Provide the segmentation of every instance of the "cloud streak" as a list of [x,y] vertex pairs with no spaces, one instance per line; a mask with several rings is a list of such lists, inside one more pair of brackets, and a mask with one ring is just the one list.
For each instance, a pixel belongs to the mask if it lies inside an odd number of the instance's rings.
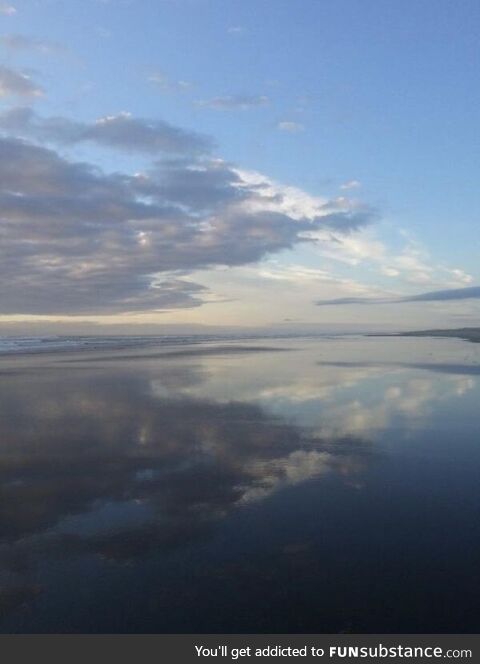
[[148,82],[155,86],[160,91],[166,93],[184,92],[190,89],[193,85],[188,81],[182,80],[172,81],[166,75],[159,71],[151,73],[147,78]]
[[382,298],[349,297],[324,300],[320,300],[315,303],[319,306],[361,305],[396,304],[422,302],[441,302],[456,301],[472,299],[480,299],[480,287],[467,287],[465,288],[434,291],[404,297]]
[[340,189],[344,190],[348,190],[355,189],[359,188],[361,185],[360,181],[355,179],[352,179],[345,182],[340,185]]
[[209,100],[202,100],[197,102],[198,106],[220,111],[250,110],[250,109],[267,106],[269,102],[269,98],[264,95],[251,96],[247,95],[235,95],[231,96],[223,96],[215,97]]
[[304,126],[300,123],[293,121],[280,121],[277,125],[277,129],[283,132],[289,133],[293,134],[301,132],[304,130]]
[[14,52],[31,51],[38,53],[47,54],[58,53],[65,52],[66,49],[62,46],[51,41],[20,34],[7,34],[0,37],[0,44],[7,49]]
[[[86,142],[95,143],[101,146],[129,152],[135,152],[155,155],[163,153],[180,154],[204,154],[210,152],[213,147],[213,142],[209,137],[173,126],[164,121],[135,118],[128,113],[123,113],[102,117],[91,123],[78,122],[64,117],[41,118],[31,108],[15,108],[0,115],[0,128],[22,137],[31,137],[41,141],[62,145],[70,145]],[[0,71],[0,92],[1,90],[1,69]]]

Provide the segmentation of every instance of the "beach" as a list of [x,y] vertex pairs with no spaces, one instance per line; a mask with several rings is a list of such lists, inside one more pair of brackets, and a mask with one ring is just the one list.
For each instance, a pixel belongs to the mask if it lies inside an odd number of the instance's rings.
[[315,338],[209,339],[115,343],[72,351],[68,346],[40,352],[27,348],[0,356],[0,475],[3,494],[0,509],[0,628],[1,632],[216,633],[397,633],[477,632],[480,530],[478,514],[480,347],[458,339],[371,338],[352,335]]

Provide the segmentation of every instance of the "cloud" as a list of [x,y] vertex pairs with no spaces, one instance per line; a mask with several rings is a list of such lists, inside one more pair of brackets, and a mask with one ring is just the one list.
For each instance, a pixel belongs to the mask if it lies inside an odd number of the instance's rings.
[[392,300],[376,298],[352,297],[341,297],[343,298],[338,298],[323,300],[319,300],[315,303],[319,306],[341,305],[362,304],[380,304],[391,303],[397,300]]
[[425,293],[414,296],[406,297],[401,300],[405,302],[423,302],[446,301],[456,300],[475,299],[480,298],[480,287],[466,287],[468,288],[450,289]]
[[236,35],[240,35],[245,33],[245,29],[243,27],[239,26],[232,26],[227,29],[227,33],[230,34]]
[[277,123],[277,128],[281,131],[289,133],[298,133],[304,130],[304,126],[300,123],[292,121],[281,121]]
[[[316,235],[318,253],[326,259],[333,260],[355,267],[362,265],[374,270],[383,277],[393,278],[400,282],[410,285],[414,284],[425,289],[428,285],[430,290],[451,289],[462,287],[473,282],[473,277],[461,269],[448,267],[434,262],[428,252],[417,242],[411,238],[400,228],[398,241],[403,242],[408,241],[399,249],[394,251],[376,236],[376,231],[372,228],[365,228],[359,234],[341,235],[320,231]],[[337,201],[347,200],[350,207],[355,206],[355,200],[343,197],[336,198]]]
[[347,181],[340,185],[340,189],[345,190],[349,190],[359,188],[361,185],[360,181],[355,179],[352,179]]
[[[308,238],[315,242],[324,233],[332,241],[332,233],[337,233],[339,238],[351,238],[351,232],[369,225],[378,218],[377,210],[358,201],[353,201],[345,197],[339,197],[332,199],[327,199],[311,195],[299,188],[278,183],[260,173],[240,169],[236,169],[242,180],[250,187],[257,191],[257,196],[248,201],[249,208],[253,210],[258,209],[284,213],[297,220],[307,219],[313,222],[308,232]],[[337,242],[337,235],[335,235],[335,242]]]
[[[206,288],[188,278],[190,271],[219,266],[244,265],[258,261],[267,255],[309,240],[308,233],[323,227],[345,234],[369,222],[374,212],[363,207],[348,207],[345,202],[310,199],[293,188],[283,187],[258,174],[245,174],[222,160],[188,154],[154,163],[144,172],[134,175],[123,173],[108,174],[91,164],[68,161],[54,150],[11,137],[2,137],[0,141],[0,312],[4,314],[41,314],[110,313],[155,310],[200,306],[208,295]],[[153,125],[127,118],[106,119],[95,125],[85,125],[62,118],[39,120],[29,111],[24,109],[2,117],[3,125],[27,127],[33,133],[54,138],[63,143],[86,140],[86,136],[115,147],[130,146],[148,151],[147,136],[157,135],[157,150],[167,147],[179,145],[187,151],[206,144],[190,134],[160,122]]]
[[0,98],[8,96],[31,97],[38,97],[43,93],[42,89],[31,80],[29,76],[4,66],[0,65]]
[[263,107],[269,104],[269,98],[264,95],[251,96],[245,95],[235,95],[231,96],[221,96],[206,100],[198,101],[196,105],[203,107],[221,111],[240,110],[249,110],[253,108]]
[[442,290],[423,293],[404,297],[384,298],[375,298],[349,297],[317,301],[316,304],[320,306],[335,305],[350,305],[354,304],[358,305],[373,304],[394,304],[424,302],[440,302],[455,301],[473,299],[480,299],[480,287],[466,287],[466,288]]
[[127,112],[98,118],[94,123],[84,123],[61,117],[41,118],[30,108],[15,108],[0,115],[0,128],[24,137],[31,137],[43,141],[64,145],[86,142],[92,142],[107,147],[129,152],[139,152],[153,155],[162,153],[187,154],[201,154],[209,152],[213,146],[211,139],[198,133],[178,128],[163,121],[134,118]]
[[0,44],[11,51],[32,51],[45,54],[64,52],[65,48],[60,45],[50,41],[19,34],[8,34],[0,37]]
[[455,282],[455,285],[460,284],[468,284],[473,281],[473,277],[464,271],[460,269],[453,269],[443,268],[450,276],[454,278]]
[[147,77],[147,80],[156,87],[159,91],[167,93],[185,92],[192,87],[191,83],[184,80],[172,81],[171,79],[161,72],[154,72]]
[[11,5],[4,3],[0,3],[0,15],[13,16],[17,11],[15,7]]
[[315,268],[311,268],[300,265],[289,265],[285,266],[279,265],[273,263],[262,266],[258,269],[258,274],[261,278],[282,281],[286,281],[304,288],[308,285],[325,284],[336,286],[348,291],[355,291],[362,294],[372,293],[372,288],[351,279],[337,277],[325,270]]

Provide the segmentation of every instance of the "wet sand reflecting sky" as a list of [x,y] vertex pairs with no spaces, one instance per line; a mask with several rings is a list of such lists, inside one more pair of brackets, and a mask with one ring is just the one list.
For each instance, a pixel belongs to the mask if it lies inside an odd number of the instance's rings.
[[282,341],[267,351],[230,349],[163,356],[132,351],[3,358],[0,364],[0,629],[9,632],[478,632],[480,564],[479,414],[480,347],[456,340],[344,338]]

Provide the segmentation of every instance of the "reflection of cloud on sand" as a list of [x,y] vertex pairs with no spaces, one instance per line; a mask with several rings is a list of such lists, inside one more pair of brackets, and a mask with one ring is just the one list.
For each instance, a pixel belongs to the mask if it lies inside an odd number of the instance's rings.
[[[381,375],[385,370],[377,367],[353,367],[348,371],[339,372],[337,367],[325,367],[320,370],[316,363],[318,348],[313,358],[307,344],[305,352],[298,350],[294,353],[283,353],[280,361],[278,355],[274,353],[255,356],[254,361],[250,358],[209,358],[204,374],[204,383],[188,386],[182,390],[182,394],[197,398],[202,396],[206,393],[217,402],[227,402],[233,400],[254,402],[262,404],[270,410],[277,406],[281,413],[284,405],[296,402],[317,401],[330,394],[333,389],[357,385],[370,375]],[[157,395],[161,396],[166,393],[156,381],[152,388]]]
[[[91,372],[84,369],[13,375],[0,386],[0,438],[5,441],[0,458],[0,478],[3,488],[0,516],[1,533],[0,560],[11,590],[25,585],[25,575],[39,556],[99,556],[110,561],[134,558],[154,552],[159,554],[209,536],[216,522],[238,507],[265,498],[274,492],[332,472],[346,477],[361,470],[358,460],[369,454],[369,446],[356,439],[337,440],[334,444],[253,404],[236,401],[224,402],[181,396],[180,392],[189,384],[187,367],[172,372],[162,365],[159,379],[153,379],[151,371],[117,369],[107,372]],[[191,376],[193,386],[202,374],[194,369]]]
[[[254,362],[237,358],[211,358],[204,365],[204,382],[184,387],[180,393],[195,399],[207,395],[218,403],[227,403],[233,399],[257,403],[268,412],[275,413],[292,422],[298,422],[311,428],[321,437],[326,438],[348,435],[376,438],[392,425],[405,431],[420,426],[422,418],[427,418],[432,414],[436,404],[475,389],[478,366],[473,362],[458,363],[458,347],[445,346],[445,354],[438,343],[435,347],[438,361],[432,360],[432,343],[412,347],[412,343],[390,339],[386,341],[340,339],[333,342],[326,340],[318,342],[301,341],[302,349],[282,355],[281,362],[276,354],[256,356]],[[165,396],[166,390],[156,384],[151,387],[155,394]]]
[[447,401],[453,397],[460,397],[476,386],[475,380],[469,377],[448,375],[440,379],[436,376],[411,377],[410,373],[402,377],[395,375],[393,384],[385,386],[384,379],[378,386],[371,386],[367,394],[358,394],[356,399],[337,401],[331,397],[326,399],[326,406],[319,431],[325,436],[353,435],[375,437],[375,433],[385,431],[395,422],[397,427],[401,425],[406,430],[421,426],[424,419],[432,415],[434,409],[440,402]]
[[241,502],[246,503],[261,499],[280,489],[310,480],[332,472],[336,472],[346,477],[360,473],[362,468],[360,461],[349,456],[343,457],[340,452],[342,445],[338,441],[336,453],[311,450],[297,450],[283,458],[266,461],[255,465],[254,474],[258,475],[259,481],[246,490],[241,498]]

